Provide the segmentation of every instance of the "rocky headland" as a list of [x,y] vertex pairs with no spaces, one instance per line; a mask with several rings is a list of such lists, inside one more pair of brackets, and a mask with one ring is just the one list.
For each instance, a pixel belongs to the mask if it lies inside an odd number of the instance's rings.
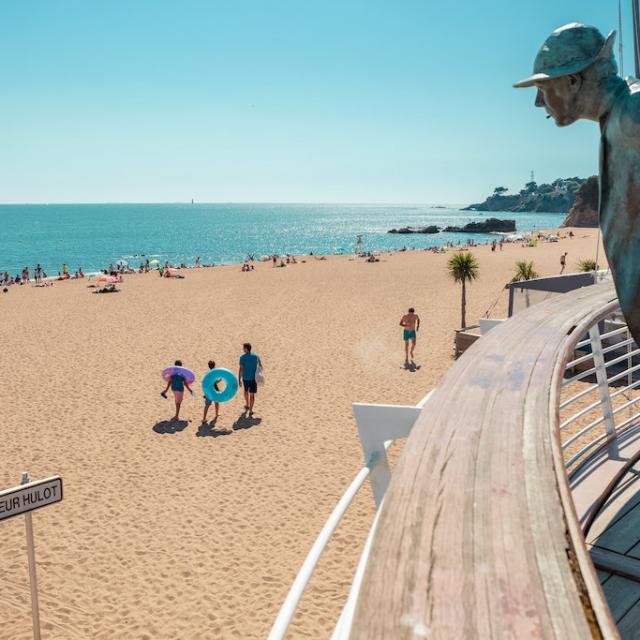
[[597,227],[599,220],[598,212],[599,192],[599,182],[597,176],[590,176],[580,187],[576,193],[575,202],[568,214],[563,223],[563,227]]
[[484,211],[527,212],[568,213],[576,200],[577,191],[587,180],[575,177],[564,179],[557,179],[549,184],[538,184],[533,181],[528,183],[516,194],[508,194],[508,188],[499,186],[495,188],[493,194],[487,198],[484,202],[471,204],[464,210]]

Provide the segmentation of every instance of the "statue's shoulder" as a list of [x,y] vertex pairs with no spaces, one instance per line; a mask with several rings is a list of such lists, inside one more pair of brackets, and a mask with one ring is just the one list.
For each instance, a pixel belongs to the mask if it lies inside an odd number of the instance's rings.
[[633,141],[633,147],[640,141],[640,81],[634,78],[629,77],[625,79],[625,90],[619,93],[617,98],[611,115],[618,121],[619,128],[623,135],[630,138],[629,142]]
[[625,80],[630,95],[640,93],[640,80],[634,77],[626,77]]

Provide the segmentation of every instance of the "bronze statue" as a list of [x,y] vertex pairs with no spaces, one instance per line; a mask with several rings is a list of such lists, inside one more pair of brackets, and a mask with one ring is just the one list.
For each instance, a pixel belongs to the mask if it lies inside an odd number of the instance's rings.
[[535,105],[546,109],[549,117],[553,117],[558,126],[567,126],[581,118],[599,122],[601,133],[600,162],[600,190],[599,213],[603,242],[623,313],[635,340],[640,345],[640,82],[634,78],[621,79],[612,51],[615,32],[611,32],[606,39],[596,28],[576,23],[571,23],[557,29],[548,37],[537,54],[532,75],[513,86],[518,87],[536,86],[537,90]]

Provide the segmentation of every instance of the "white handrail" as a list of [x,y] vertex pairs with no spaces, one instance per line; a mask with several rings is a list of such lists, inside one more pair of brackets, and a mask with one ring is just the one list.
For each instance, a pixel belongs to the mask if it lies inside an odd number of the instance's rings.
[[376,513],[375,517],[358,564],[352,585],[347,601],[340,616],[331,640],[341,640],[348,637],[349,632],[351,628],[356,607],[357,600],[371,547],[373,538],[381,511],[380,507]]
[[[379,469],[381,465],[386,466],[386,451],[396,438],[407,436],[415,418],[407,417],[407,410],[414,412],[424,407],[434,391],[433,389],[425,395],[415,407],[376,405],[366,405],[366,407],[375,407],[385,415],[389,421],[386,426],[385,435],[391,435],[390,439],[384,440],[380,438],[369,455],[364,444],[366,464],[358,473],[332,512],[315,541],[293,583],[271,629],[268,640],[282,640],[285,635],[304,592],[310,580],[322,554],[341,519],[357,493],[371,472]],[[364,566],[373,530],[377,521],[377,512],[360,563]],[[345,614],[344,610],[337,625],[347,615],[352,617],[353,612]],[[361,580],[362,576],[356,572],[356,580]],[[372,486],[375,495],[377,486]],[[401,423],[393,425],[397,420]]]
[[351,502],[366,479],[370,472],[370,468],[366,465],[359,472],[343,495],[331,514],[314,543],[303,564],[284,602],[268,637],[269,640],[283,640],[295,612],[298,604],[324,550],[334,531]]
[[[561,388],[595,373],[598,380],[597,384],[589,386],[573,396],[559,403],[559,410],[564,409],[577,400],[598,389],[600,390],[600,399],[585,406],[561,422],[559,428],[563,430],[591,412],[601,410],[601,415],[587,425],[579,429],[562,442],[561,447],[565,452],[573,444],[586,436],[589,432],[605,423],[606,429],[604,433],[600,433],[594,437],[564,463],[567,468],[577,462],[597,445],[606,440],[615,440],[624,429],[640,419],[640,412],[617,424],[615,417],[640,402],[640,398],[633,398],[615,408],[612,405],[612,400],[640,386],[640,380],[633,381],[631,375],[640,369],[640,363],[632,366],[634,356],[640,355],[640,348],[630,349],[606,362],[603,356],[634,344],[634,339],[629,337],[621,341],[604,347],[603,340],[624,333],[630,336],[626,325],[603,334],[599,334],[599,324],[595,323],[589,331],[589,339],[579,342],[574,349],[591,344],[592,352],[566,363],[566,369],[570,370],[574,366],[594,359],[593,367],[561,382]],[[607,378],[607,369],[625,360],[629,365],[625,370]],[[611,383],[629,376],[629,384],[613,393],[610,392]]]
[[580,392],[563,402],[559,406],[560,411],[587,394],[598,389],[598,384],[595,384]]

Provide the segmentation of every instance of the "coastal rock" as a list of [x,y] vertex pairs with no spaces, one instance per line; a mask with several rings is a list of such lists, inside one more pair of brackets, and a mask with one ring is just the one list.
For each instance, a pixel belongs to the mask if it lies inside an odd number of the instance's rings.
[[592,176],[577,190],[575,202],[564,221],[562,227],[597,227],[599,220],[598,211],[599,185],[597,176]]
[[394,228],[389,230],[388,233],[409,234],[434,234],[439,232],[441,230],[435,225],[431,225],[423,227],[408,227]]
[[471,222],[461,227],[457,226],[451,226],[445,227],[444,232],[450,232],[479,233],[504,232],[516,232],[516,227],[515,220],[503,220],[495,218],[489,218],[481,222]]
[[484,202],[472,204],[463,210],[486,211],[530,212],[565,213],[569,211],[575,202],[577,192],[581,185],[585,183],[585,179],[574,177],[575,178],[558,179],[549,184],[538,184],[533,181],[528,183],[516,194],[505,194],[509,190],[504,187],[496,187],[493,194],[487,198]]

